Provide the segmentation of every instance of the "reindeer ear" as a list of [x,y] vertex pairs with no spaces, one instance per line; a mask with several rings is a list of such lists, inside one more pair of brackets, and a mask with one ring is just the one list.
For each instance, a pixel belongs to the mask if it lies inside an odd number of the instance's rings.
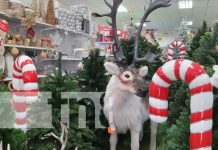
[[147,66],[143,66],[145,67],[140,68],[139,73],[140,76],[145,77],[147,75],[148,71],[148,67]]
[[119,67],[115,64],[111,62],[107,62],[104,64],[105,68],[109,74],[118,76],[120,74],[120,70]]
[[218,71],[218,65],[214,65],[213,68],[214,71]]

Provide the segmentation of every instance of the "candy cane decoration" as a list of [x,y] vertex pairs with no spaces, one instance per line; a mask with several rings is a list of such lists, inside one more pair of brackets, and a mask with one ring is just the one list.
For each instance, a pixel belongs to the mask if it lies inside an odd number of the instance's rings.
[[36,70],[36,69],[31,58],[27,56],[23,55],[20,55],[15,61],[13,71],[13,81],[12,79],[13,87],[13,100],[15,115],[15,122],[14,127],[16,128],[27,129],[27,104],[36,101],[38,98],[38,76]]
[[203,68],[198,64],[189,60],[173,60],[168,62],[164,65],[158,69],[154,76],[153,75],[152,81],[150,84],[149,102],[150,106],[149,107],[151,121],[152,120],[159,123],[165,122],[167,120],[168,112],[168,97],[169,87],[173,81],[178,80],[182,80],[186,81],[189,85],[191,96],[191,105],[190,103],[191,110],[191,114],[190,123],[191,121],[190,130],[191,134],[190,135],[190,149],[195,150],[211,150],[212,138],[212,117],[213,109],[212,111],[213,103],[213,98],[212,87],[209,76],[208,76]]
[[174,51],[177,46],[179,49],[179,56],[178,57],[182,59],[185,57],[186,51],[185,45],[180,41],[176,41],[172,42],[169,46],[168,51],[168,58],[169,62],[171,60],[173,60],[174,55]]

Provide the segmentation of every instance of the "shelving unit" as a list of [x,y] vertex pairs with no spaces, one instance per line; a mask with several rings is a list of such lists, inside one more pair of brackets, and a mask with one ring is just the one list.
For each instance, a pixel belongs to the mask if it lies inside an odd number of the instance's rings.
[[[0,12],[0,18],[3,19],[7,20],[8,22],[19,23],[20,24],[21,23],[21,19],[15,18],[12,17],[3,12]],[[53,27],[51,26],[53,25],[42,22],[36,22],[36,26],[38,26],[44,28]]]
[[77,34],[85,36],[90,36],[92,35],[82,32],[75,31],[67,28],[61,28],[60,26],[56,26],[54,27],[47,28],[43,30],[40,31],[43,32],[48,32],[57,31],[58,29],[58,31],[63,33],[67,32],[73,34]]
[[40,47],[28,46],[20,45],[6,44],[5,45],[6,48],[10,48],[14,47],[18,48],[22,50],[27,50],[36,51],[40,51],[44,50],[49,51],[53,51],[54,49],[54,48]]
[[[65,61],[82,61],[82,58],[63,58],[60,60]],[[43,59],[45,60],[41,60],[44,61],[57,61],[59,59]]]

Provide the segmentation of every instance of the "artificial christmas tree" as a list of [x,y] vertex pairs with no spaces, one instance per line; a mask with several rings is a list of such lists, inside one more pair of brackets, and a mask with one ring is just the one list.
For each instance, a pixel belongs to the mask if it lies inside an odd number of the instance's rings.
[[[60,133],[59,129],[62,127],[60,127],[61,115],[61,104],[65,103],[65,102],[61,97],[61,92],[78,92],[79,88],[73,77],[67,76],[62,76],[61,67],[60,65],[56,71],[55,71],[53,76],[48,76],[43,84],[40,89],[42,91],[47,91],[52,92],[52,98],[48,100],[48,103],[52,105],[52,124],[54,128],[49,129],[32,129],[28,130],[27,135],[28,149],[54,149],[52,148],[60,149],[61,145],[60,143],[52,138],[44,138],[45,135],[51,133],[52,131],[55,135],[56,134]],[[95,138],[95,135],[92,130],[89,129],[89,127],[82,129],[78,128],[78,110],[80,105],[75,100],[71,100],[69,105],[70,109],[69,115],[70,121],[68,131],[68,143],[65,149],[70,150],[74,149],[78,146],[78,149],[91,150],[95,150],[97,149],[92,146],[92,142]],[[34,104],[36,105],[32,108],[30,112],[33,116],[32,118],[36,118],[38,117],[34,117],[40,110],[39,104]],[[41,119],[48,119],[45,114]],[[31,120],[32,123],[37,122],[37,120]]]
[[53,0],[49,0],[48,2],[47,11],[45,18],[46,23],[53,24],[51,25],[56,25],[56,21],[54,9],[54,1]]
[[208,32],[208,29],[206,21],[204,21],[202,25],[198,30],[198,31],[194,37],[192,41],[190,46],[191,48],[191,50],[195,50],[200,47],[200,40],[203,35],[207,32]]

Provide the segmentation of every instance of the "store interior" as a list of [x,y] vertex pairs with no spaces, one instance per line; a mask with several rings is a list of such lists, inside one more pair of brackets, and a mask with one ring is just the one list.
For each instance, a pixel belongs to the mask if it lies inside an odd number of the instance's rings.
[[0,150],[131,150],[143,150],[147,149],[154,150],[218,150],[218,14],[218,0],[69,0],[0,0],[0,100],[2,107],[0,105]]

